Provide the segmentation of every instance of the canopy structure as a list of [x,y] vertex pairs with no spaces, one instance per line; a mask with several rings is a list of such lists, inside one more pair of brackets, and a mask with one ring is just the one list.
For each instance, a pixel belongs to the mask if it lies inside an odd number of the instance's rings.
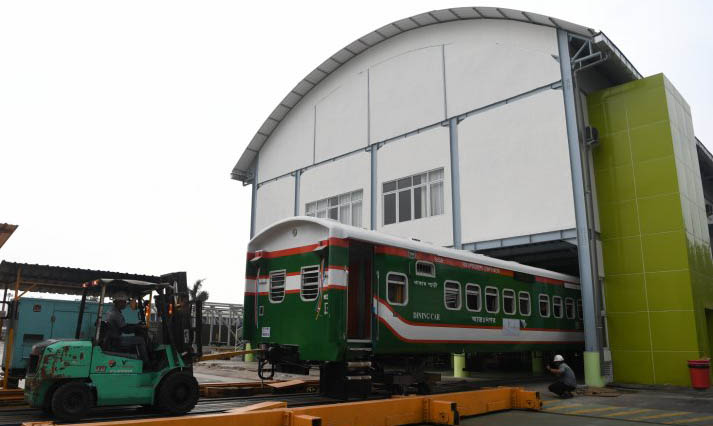
[[3,248],[2,247],[12,235],[17,228],[19,226],[4,223],[0,223],[0,248]]
[[148,285],[158,285],[162,279],[158,276],[95,270],[10,262],[4,261],[0,264],[0,286],[9,290],[13,290],[17,287],[18,291],[22,293],[27,291],[58,294],[81,295],[83,290],[83,284],[98,279],[123,280],[132,280],[142,282]]
[[110,295],[118,291],[126,291],[131,296],[148,293],[159,288],[170,287],[170,283],[155,283],[146,281],[127,279],[110,279],[104,278],[91,281],[82,285],[88,289],[88,294],[99,294],[103,286],[108,290],[107,294]]

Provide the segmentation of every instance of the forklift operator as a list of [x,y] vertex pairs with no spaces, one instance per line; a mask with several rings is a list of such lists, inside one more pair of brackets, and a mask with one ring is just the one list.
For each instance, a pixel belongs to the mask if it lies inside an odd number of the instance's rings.
[[133,351],[134,346],[138,349],[139,354],[145,365],[149,362],[145,339],[140,336],[124,336],[123,333],[132,333],[137,334],[145,331],[140,324],[127,324],[121,311],[126,307],[129,298],[126,292],[120,291],[113,295],[113,308],[107,313],[106,321],[109,326],[107,335],[110,348],[114,351],[121,352]]

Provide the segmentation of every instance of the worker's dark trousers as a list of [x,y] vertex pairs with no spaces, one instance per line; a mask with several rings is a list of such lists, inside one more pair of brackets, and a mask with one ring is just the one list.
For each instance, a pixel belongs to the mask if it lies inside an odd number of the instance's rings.
[[120,343],[122,347],[129,351],[133,352],[134,348],[137,348],[140,357],[144,363],[148,363],[149,359],[145,341],[143,338],[136,336],[121,336]]
[[566,384],[561,381],[558,381],[553,383],[549,386],[549,390],[554,393],[560,396],[561,396],[566,392],[571,392],[573,391],[577,388]]

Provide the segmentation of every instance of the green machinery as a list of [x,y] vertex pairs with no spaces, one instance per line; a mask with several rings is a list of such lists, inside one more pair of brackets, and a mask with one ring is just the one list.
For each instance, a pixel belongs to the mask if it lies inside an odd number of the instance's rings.
[[[199,396],[199,388],[191,366],[202,355],[201,338],[201,302],[190,301],[185,280],[159,284],[132,280],[100,279],[84,284],[77,321],[75,339],[49,339],[33,346],[26,375],[25,399],[32,407],[39,408],[61,420],[76,421],[85,416],[92,407],[126,405],[142,405],[173,415],[183,414],[194,408]],[[109,324],[102,320],[105,299],[120,291],[127,293],[139,318],[138,327],[134,327],[134,334],[142,339],[148,352],[143,358],[138,346],[117,348],[108,337]],[[99,308],[96,318],[95,330],[91,339],[80,339],[87,298],[98,298]],[[152,301],[156,311],[155,316],[151,314]]]

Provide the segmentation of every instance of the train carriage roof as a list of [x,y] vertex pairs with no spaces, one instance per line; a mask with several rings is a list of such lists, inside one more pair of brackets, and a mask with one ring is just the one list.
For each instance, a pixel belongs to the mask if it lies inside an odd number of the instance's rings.
[[[260,250],[271,251],[288,249],[318,243],[329,238],[352,239],[370,243],[395,247],[461,261],[467,262],[564,281],[572,283],[580,283],[577,277],[521,264],[516,262],[503,260],[464,250],[443,247],[411,239],[389,235],[384,233],[360,228],[343,224],[333,220],[302,216],[298,216],[281,220],[266,228],[258,234],[249,242],[248,251],[253,252]],[[308,231],[303,233],[300,229]]]

